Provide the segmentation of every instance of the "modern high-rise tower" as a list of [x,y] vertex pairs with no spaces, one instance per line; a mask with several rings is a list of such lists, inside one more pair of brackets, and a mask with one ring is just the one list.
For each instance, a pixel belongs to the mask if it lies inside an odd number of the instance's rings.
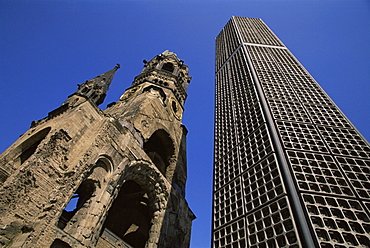
[[340,248],[349,247],[370,247],[370,146],[324,91],[284,45],[260,19],[239,17],[232,17],[216,38],[216,103],[214,173],[213,232],[213,247],[248,247],[253,248],[308,247]]
[[0,156],[0,247],[50,247],[54,248],[105,247],[146,248],[163,247],[168,248],[189,246],[192,219],[196,218],[189,208],[185,198],[185,185],[187,177],[186,156],[186,128],[181,122],[184,103],[187,97],[187,88],[191,78],[188,74],[188,67],[173,52],[165,51],[148,62],[144,61],[144,68],[117,102],[109,104],[107,109],[103,111],[97,107],[103,101],[118,66],[111,70],[83,83],[60,107],[52,111],[43,119],[32,123],[31,128]]

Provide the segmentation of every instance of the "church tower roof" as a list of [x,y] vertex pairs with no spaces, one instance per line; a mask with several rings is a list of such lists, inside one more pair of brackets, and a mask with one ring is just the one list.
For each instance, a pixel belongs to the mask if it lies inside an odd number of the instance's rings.
[[106,94],[112,81],[116,71],[121,67],[118,63],[114,68],[102,74],[101,74],[90,80],[86,80],[83,84],[79,85],[78,90],[73,94],[83,96],[93,101],[97,106],[101,104],[104,100],[106,96]]
[[172,90],[175,96],[181,105],[183,105],[187,97],[187,89],[190,82],[191,78],[189,74],[188,66],[184,64],[184,61],[179,59],[175,53],[166,50],[149,61],[143,60],[144,64],[144,67],[140,74],[137,76],[132,84],[132,87],[147,82],[157,85],[161,87],[167,88]]

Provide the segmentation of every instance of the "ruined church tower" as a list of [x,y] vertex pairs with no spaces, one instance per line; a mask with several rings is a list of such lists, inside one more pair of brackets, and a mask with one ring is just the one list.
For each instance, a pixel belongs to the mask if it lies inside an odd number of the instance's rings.
[[173,52],[165,51],[148,62],[144,61],[144,68],[117,102],[109,104],[106,110],[102,111],[97,106],[103,102],[118,65],[113,69],[79,85],[77,90],[58,108],[50,112],[44,119],[32,122],[30,129],[26,132],[0,156],[0,247],[50,247],[54,248],[99,247],[170,248],[175,247],[188,247],[192,221],[195,217],[185,199],[185,186],[187,177],[186,158],[186,128],[181,122],[187,88],[191,78],[188,74],[188,68]]

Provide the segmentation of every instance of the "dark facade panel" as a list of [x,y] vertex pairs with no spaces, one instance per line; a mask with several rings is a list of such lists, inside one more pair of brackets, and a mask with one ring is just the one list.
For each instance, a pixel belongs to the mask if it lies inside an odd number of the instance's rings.
[[216,93],[214,203],[213,247],[370,247],[370,182],[370,145],[361,135],[320,86],[283,44],[259,18],[232,17],[216,39]]

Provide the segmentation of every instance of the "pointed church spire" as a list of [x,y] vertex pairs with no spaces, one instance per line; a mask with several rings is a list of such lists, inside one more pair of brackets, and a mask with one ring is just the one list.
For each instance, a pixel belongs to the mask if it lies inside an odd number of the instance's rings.
[[118,63],[114,68],[90,80],[85,81],[83,84],[79,85],[78,90],[73,94],[83,96],[90,99],[98,106],[99,105],[103,102],[106,96],[106,94],[113,79],[115,72],[121,67]]

